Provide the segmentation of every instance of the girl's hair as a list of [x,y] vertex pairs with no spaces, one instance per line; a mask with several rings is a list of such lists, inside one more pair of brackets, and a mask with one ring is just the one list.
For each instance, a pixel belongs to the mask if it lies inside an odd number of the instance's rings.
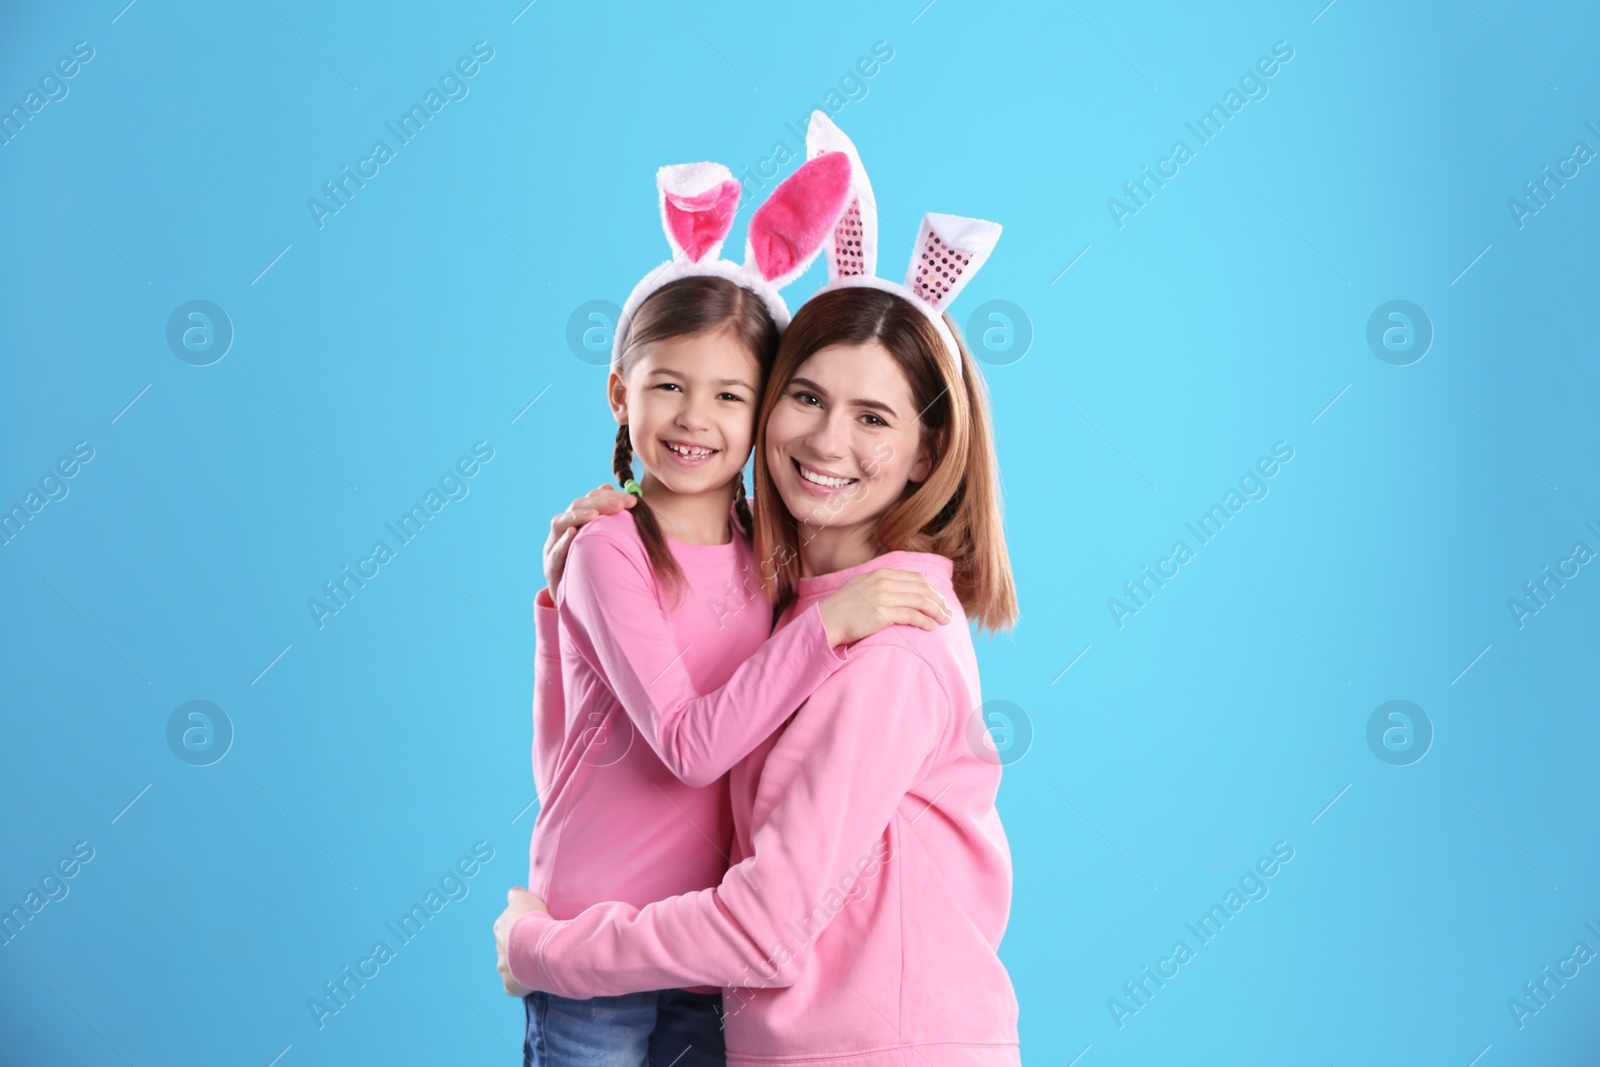
[[908,380],[934,465],[924,482],[909,484],[903,496],[880,518],[876,536],[883,549],[934,552],[953,560],[953,586],[968,616],[990,631],[1011,627],[1019,613],[1002,525],[999,481],[986,392],[981,376],[953,321],[944,317],[960,350],[963,371],[958,379],[942,340],[923,313],[898,296],[870,287],[848,287],[820,294],[802,307],[783,336],[765,388],[757,424],[755,450],[756,519],[754,545],[763,584],[781,608],[795,597],[799,572],[799,530],[778,493],[766,457],[767,422],[793,376],[811,355],[830,345],[880,344],[891,353]]
[[[646,345],[675,338],[724,332],[742,344],[758,362],[760,375],[765,379],[778,346],[779,331],[763,301],[748,289],[718,276],[689,276],[664,285],[645,300],[633,316],[617,371],[625,381]],[[677,592],[684,581],[681,569],[667,546],[658,522],[646,500],[640,497],[631,512],[657,580]],[[613,471],[620,486],[633,477],[633,452],[628,423],[618,427],[613,456]],[[741,469],[735,488],[735,509],[747,532],[753,527]]]

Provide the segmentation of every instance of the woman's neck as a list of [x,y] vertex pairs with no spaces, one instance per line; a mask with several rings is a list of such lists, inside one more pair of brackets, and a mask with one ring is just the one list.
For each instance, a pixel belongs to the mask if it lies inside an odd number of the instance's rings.
[[698,494],[676,494],[647,471],[641,483],[644,493],[664,537],[684,543],[709,545],[726,544],[731,540],[732,532],[729,520],[729,513],[734,497],[734,483]]
[[819,529],[799,546],[802,577],[813,577],[838,571],[861,565],[881,554],[882,550],[876,539],[874,526],[869,525],[842,530]]

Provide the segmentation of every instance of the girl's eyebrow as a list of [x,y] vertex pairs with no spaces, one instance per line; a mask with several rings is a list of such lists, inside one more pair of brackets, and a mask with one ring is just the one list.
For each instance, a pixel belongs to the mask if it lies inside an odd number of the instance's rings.
[[[883,402],[864,398],[857,398],[850,401],[853,406],[881,411],[893,418],[898,418],[897,414],[891,406]],[[790,379],[790,386],[800,386],[823,397],[827,396],[826,390],[812,380],[799,377]]]
[[[679,371],[669,368],[659,367],[651,370],[651,375],[664,375],[684,381],[689,381],[689,376]],[[754,392],[754,386],[744,379],[734,378],[722,378],[713,383],[720,386],[741,386]]]

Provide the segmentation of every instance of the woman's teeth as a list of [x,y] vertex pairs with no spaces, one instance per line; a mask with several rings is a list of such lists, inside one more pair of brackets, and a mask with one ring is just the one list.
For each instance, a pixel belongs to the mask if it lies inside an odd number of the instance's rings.
[[849,478],[834,478],[815,473],[804,467],[797,464],[802,477],[806,480],[825,487],[834,488],[840,488],[853,483],[857,479]]

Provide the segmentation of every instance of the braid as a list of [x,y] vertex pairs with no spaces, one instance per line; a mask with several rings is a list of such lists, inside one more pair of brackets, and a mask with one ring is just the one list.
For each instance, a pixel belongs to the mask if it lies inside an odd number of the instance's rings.
[[734,504],[735,512],[744,529],[747,536],[752,536],[754,529],[753,519],[746,493],[746,489],[742,470],[736,478]]
[[621,423],[616,439],[613,456],[613,472],[620,487],[633,478],[632,461],[632,449],[628,426]]
[[[658,523],[642,494],[631,509],[637,530],[644,545],[654,574],[675,595],[681,592],[684,580],[682,570],[666,544]],[[628,424],[620,424],[613,452],[613,472],[621,485],[633,478],[633,454]]]

